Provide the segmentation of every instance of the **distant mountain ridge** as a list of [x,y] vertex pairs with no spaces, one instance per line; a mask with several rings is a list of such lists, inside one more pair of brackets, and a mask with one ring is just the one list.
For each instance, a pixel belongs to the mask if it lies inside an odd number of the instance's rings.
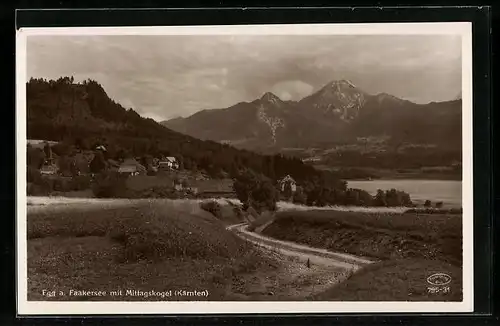
[[316,92],[298,101],[284,101],[274,94],[267,92],[260,98],[250,102],[241,102],[229,108],[204,110],[185,118],[178,118],[161,122],[164,126],[197,138],[232,144],[238,147],[255,150],[264,149],[278,150],[283,147],[312,147],[327,143],[337,142],[344,143],[355,142],[359,137],[384,136],[393,142],[426,143],[455,147],[461,147],[461,101],[457,99],[452,101],[424,104],[418,104],[384,93],[372,95],[357,87],[348,80],[337,80],[329,83]]

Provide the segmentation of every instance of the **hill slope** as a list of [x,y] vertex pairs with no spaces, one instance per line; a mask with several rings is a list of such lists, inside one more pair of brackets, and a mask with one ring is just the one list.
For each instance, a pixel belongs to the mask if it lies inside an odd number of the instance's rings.
[[[100,144],[105,144],[109,158],[114,158],[119,156],[170,155],[177,156],[185,169],[193,170],[202,169],[210,173],[219,173],[223,171],[232,173],[246,167],[274,179],[290,174],[299,181],[326,176],[325,172],[316,170],[297,159],[287,158],[280,155],[265,156],[244,150],[239,150],[232,147],[211,141],[203,141],[166,128],[151,119],[144,118],[131,109],[127,110],[108,97],[102,86],[95,81],[89,80],[79,84],[74,84],[72,78],[65,77],[56,80],[31,79],[27,84],[27,127],[28,139],[42,139],[60,141],[83,148],[93,148]],[[328,179],[337,186],[343,186],[331,172]],[[263,98],[262,101],[272,101],[272,98]],[[242,110],[250,110],[243,105]],[[203,116],[205,112],[198,113]]]

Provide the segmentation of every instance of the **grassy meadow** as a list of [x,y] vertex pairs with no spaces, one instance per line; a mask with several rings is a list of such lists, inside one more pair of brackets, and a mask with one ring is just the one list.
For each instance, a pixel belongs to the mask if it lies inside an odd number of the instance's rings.
[[[262,234],[281,240],[291,241],[311,246],[373,259],[379,261],[361,269],[344,282],[311,297],[313,300],[372,301],[386,300],[395,301],[401,300],[406,301],[462,301],[462,214],[375,213],[339,211],[287,211],[277,213],[273,222],[262,230]],[[428,293],[427,277],[437,272],[446,273],[452,277],[449,293]]]
[[[344,282],[310,297],[310,299],[320,301],[438,301],[462,301],[462,268],[442,261],[409,258],[398,260],[390,260],[364,267],[358,272],[353,274]],[[426,281],[427,276],[440,272],[444,272],[452,277],[449,286],[449,292],[429,293],[429,285]]]
[[[226,224],[211,214],[190,203],[177,203],[162,201],[135,201],[128,204],[92,209],[91,205],[73,208],[57,206],[33,210],[28,214],[27,232],[28,242],[28,300],[151,300],[151,298],[125,296],[87,297],[69,296],[43,297],[42,291],[96,290],[107,291],[134,289],[145,291],[165,291],[178,289],[208,291],[210,296],[201,300],[231,300],[236,295],[231,290],[232,280],[256,271],[276,270],[276,263],[251,245],[225,229]],[[199,300],[201,298],[194,297],[187,300]]]
[[420,214],[362,213],[342,211],[290,211],[277,213],[274,222],[263,230],[263,234],[279,239],[305,244],[315,247],[328,249],[334,251],[341,251],[357,255],[380,259],[418,258],[443,260],[461,266],[462,254],[462,220],[461,215],[427,214]]

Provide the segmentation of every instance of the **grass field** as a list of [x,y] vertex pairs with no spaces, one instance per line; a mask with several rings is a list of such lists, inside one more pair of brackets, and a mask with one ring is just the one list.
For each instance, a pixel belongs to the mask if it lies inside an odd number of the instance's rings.
[[275,221],[263,230],[263,234],[282,240],[294,241],[316,247],[384,260],[389,259],[411,258],[436,259],[461,266],[462,256],[462,215],[422,214],[401,214],[365,213],[334,211],[296,211],[294,212],[280,212],[276,214]]
[[[153,298],[109,295],[109,291],[133,289],[145,291],[165,291],[178,289],[208,291],[209,298],[177,298],[177,300],[230,300],[234,294],[229,289],[232,281],[258,269],[263,272],[275,270],[277,266],[275,262],[229,231],[225,231],[225,224],[209,213],[200,209],[198,203],[179,204],[174,202],[133,201],[127,205],[105,207],[94,210],[65,208],[57,205],[31,211],[28,215],[27,231],[28,243],[28,300],[162,300],[161,296]],[[50,298],[43,296],[43,290],[64,291],[67,295],[71,289],[108,291],[108,297],[55,296]]]
[[[365,267],[340,284],[311,297],[312,300],[345,301],[462,301],[462,271],[459,267],[443,262],[435,260],[409,259],[391,260]],[[427,282],[427,277],[435,273],[445,273],[451,276],[451,282],[447,285],[449,292],[445,292],[444,288],[439,292],[432,292],[432,288]]]
[[[361,269],[346,281],[310,298],[314,300],[372,301],[462,301],[462,215],[442,214],[427,214],[405,213],[401,214],[379,213],[366,213],[342,211],[289,211],[277,213],[273,222],[262,230],[263,234],[277,239],[291,241],[329,250],[368,257],[380,261]],[[452,279],[447,293],[429,293],[430,284],[425,280],[434,273],[447,273]]]

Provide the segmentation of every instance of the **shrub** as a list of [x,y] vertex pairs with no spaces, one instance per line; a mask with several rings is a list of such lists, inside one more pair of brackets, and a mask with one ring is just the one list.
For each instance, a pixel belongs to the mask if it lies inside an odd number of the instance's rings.
[[443,207],[443,203],[441,200],[439,203],[438,201],[435,205],[436,208],[442,208]]
[[48,177],[40,176],[36,183],[34,181],[33,186],[35,187],[32,187],[34,192],[36,192],[37,193],[32,195],[47,195],[54,191],[54,181],[53,179]]
[[218,202],[214,200],[209,200],[211,201],[205,201],[200,204],[200,207],[204,210],[209,212],[215,216],[218,217],[220,217],[221,213],[221,208]]
[[128,189],[126,194],[128,198],[163,198],[176,199],[180,198],[179,192],[174,191],[171,187],[163,186],[154,186],[146,189],[136,190]]
[[92,188],[95,197],[100,198],[121,198],[127,196],[126,178],[121,176],[114,173],[104,173],[99,175],[96,179],[94,184]]
[[405,213],[427,214],[450,214],[454,215],[463,213],[463,209],[461,208],[448,208],[450,209],[442,208],[438,209],[430,207],[425,207],[427,208],[412,208],[405,211]]
[[410,206],[412,203],[409,194],[403,191],[399,191],[395,189],[391,189],[391,190],[386,191],[386,198],[387,206],[391,207],[400,206]]
[[76,176],[72,178],[71,183],[71,190],[76,191],[85,190],[90,188],[91,186],[91,176],[81,175],[80,176]]
[[412,207],[413,205],[409,194],[403,191],[399,191],[395,189],[387,190],[385,192],[379,189],[372,202],[374,206],[387,207],[398,207],[396,206]]
[[54,179],[53,180],[53,190],[56,191],[62,192],[71,191],[70,183],[67,179],[63,178],[56,178]]
[[369,206],[373,205],[373,201],[374,201],[373,197],[366,191],[359,189],[349,189],[345,192],[346,200],[345,204],[348,205],[354,205]]
[[424,204],[424,207],[431,207],[432,205],[431,201],[430,200],[426,200]]
[[32,196],[45,196],[50,194],[50,191],[49,191],[38,184],[30,183],[28,183],[27,191],[27,195]]

